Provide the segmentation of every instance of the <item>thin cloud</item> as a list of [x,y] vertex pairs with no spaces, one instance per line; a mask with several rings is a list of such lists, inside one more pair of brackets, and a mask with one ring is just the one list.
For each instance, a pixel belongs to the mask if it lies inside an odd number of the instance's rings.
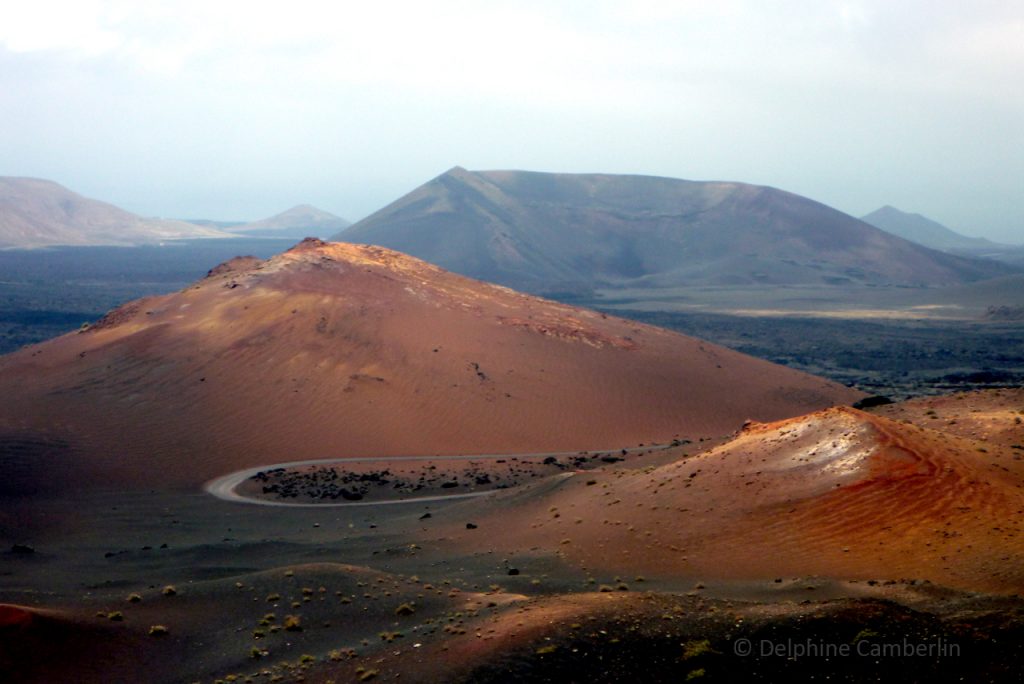
[[[1024,118],[1024,93],[1015,86],[1024,71],[1024,7],[1015,2],[833,0],[824,2],[655,0],[570,2],[437,0],[433,2],[245,2],[101,0],[39,1],[0,8],[0,124],[8,134],[0,145],[7,172],[47,175],[150,213],[237,212],[251,219],[272,208],[327,197],[333,211],[355,218],[452,164],[728,178],[782,186],[860,214],[886,202],[934,216],[961,229],[1013,231],[1024,207],[1007,179],[1024,174],[1024,145],[1016,122]],[[219,196],[236,198],[216,212],[216,192],[200,186],[188,167],[204,168],[220,183],[238,183]],[[139,187],[145,177],[166,196]],[[147,170],[140,172],[131,162],[145,157]],[[203,195],[201,206],[183,206]]]

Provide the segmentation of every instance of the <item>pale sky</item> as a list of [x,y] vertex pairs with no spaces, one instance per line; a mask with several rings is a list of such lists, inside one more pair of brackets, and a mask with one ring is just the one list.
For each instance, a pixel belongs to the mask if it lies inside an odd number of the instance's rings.
[[964,233],[1024,243],[1024,3],[1017,0],[820,0],[801,2],[762,0],[559,0],[283,1],[0,0],[0,175],[47,177],[83,194],[150,216],[247,220],[261,218],[305,202],[356,221],[452,166],[567,172],[637,173],[700,180],[734,180],[780,187],[859,216],[885,204],[926,215]]

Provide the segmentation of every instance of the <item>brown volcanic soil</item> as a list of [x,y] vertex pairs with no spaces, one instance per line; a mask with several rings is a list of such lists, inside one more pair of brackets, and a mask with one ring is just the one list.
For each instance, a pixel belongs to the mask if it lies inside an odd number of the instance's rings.
[[[30,523],[65,521],[64,527],[23,525],[14,532],[0,524],[0,681],[305,681],[503,682],[508,681],[682,681],[703,671],[702,681],[1017,681],[1024,648],[1024,603],[1012,594],[1022,585],[1018,526],[1022,472],[1015,451],[847,409],[833,409],[771,424],[750,425],[730,442],[688,457],[678,448],[641,453],[582,473],[570,471],[468,502],[427,502],[361,507],[305,508],[240,505],[193,491],[93,491],[67,488],[61,497],[33,498]],[[835,657],[762,655],[762,643],[850,647],[850,655]],[[857,645],[905,643],[948,649],[919,657],[857,655]],[[741,639],[751,640],[753,655],[735,654]],[[298,616],[300,631],[284,629],[288,615]],[[13,542],[31,544],[35,552],[7,550]],[[153,624],[167,627],[164,635],[149,635]],[[971,405],[1002,399],[978,395]]]
[[148,667],[165,668],[167,662],[144,651],[146,635],[127,631],[122,622],[86,618],[66,611],[35,610],[13,605],[0,604],[0,677],[6,682],[39,681],[146,681]]
[[[327,682],[361,681],[470,682],[540,681],[632,681],[642,669],[646,681],[680,681],[699,669],[712,681],[780,681],[783,676],[848,681],[956,681],[961,680],[1014,681],[1024,625],[1019,601],[969,595],[910,582],[886,586],[815,583],[844,598],[802,600],[809,592],[753,586],[760,601],[661,587],[656,591],[609,591],[574,587],[554,595],[535,588],[519,593],[511,576],[480,588],[431,568],[431,579],[335,563],[309,563],[179,585],[171,597],[159,589],[90,591],[73,614],[0,606],[30,615],[29,621],[0,627],[0,670],[22,682],[75,681],[223,682],[228,681]],[[828,658],[764,655],[762,642],[846,646],[853,655]],[[882,660],[857,654],[860,641],[862,649],[905,642],[957,649],[928,657],[892,657]],[[735,654],[744,639],[756,646],[752,655]],[[160,625],[167,631],[153,636],[153,625]]]
[[[1013,681],[1017,667],[1013,659],[1020,654],[1021,617],[1003,601],[970,600],[956,594],[902,587],[896,591],[866,588],[858,598],[820,602],[781,600],[771,605],[678,594],[642,592],[579,593],[519,600],[509,604],[478,604],[443,641],[374,649],[355,659],[312,664],[303,680],[318,683],[356,681],[373,671],[373,679],[420,682],[535,682],[830,681],[853,682]],[[905,643],[933,645],[933,655],[871,657],[872,650]],[[845,648],[840,656],[771,654],[770,647]],[[736,655],[745,644],[753,648],[750,656]],[[912,608],[894,602],[894,598],[913,604]]]
[[[854,393],[698,341],[465,280],[385,249],[311,243],[265,262],[235,259],[189,290],[122,308],[94,327],[0,360],[3,473],[0,530],[0,681],[279,681],[296,682],[361,681],[714,681],[1017,681],[1024,643],[1023,573],[1019,524],[1024,499],[1017,392],[979,394],[877,409],[963,434],[936,431],[843,407],[736,430],[742,418],[828,403],[817,398]],[[214,474],[293,459],[441,451],[447,441],[472,454],[520,451],[519,464],[447,459],[446,476],[511,475],[520,486],[473,500],[307,508],[246,505],[215,499],[193,486]],[[736,656],[737,639],[772,643],[956,645],[961,651],[916,658]],[[524,452],[610,447],[613,440],[638,452],[617,463],[523,464]],[[710,442],[653,450],[652,442],[731,433],[734,438],[701,454],[686,455]],[[417,484],[427,461],[404,467],[361,461],[343,472],[391,468]],[[49,481],[60,495],[29,497],[22,485],[44,489]]]
[[112,312],[90,329],[27,348],[0,359],[0,459],[9,476],[3,488],[8,493],[37,491],[51,485],[103,486],[133,483],[144,486],[194,486],[215,476],[246,467],[302,459],[384,455],[526,453],[603,449],[728,434],[746,419],[773,420],[857,399],[856,391],[685,336],[524,295],[448,273],[416,259],[382,248],[309,241],[264,262],[241,258],[213,271],[209,277],[178,293],[136,301]]
[[493,529],[501,528],[499,554],[536,546],[558,550],[562,556],[585,567],[619,572],[719,580],[818,575],[828,577],[884,580],[909,577],[972,590],[1013,593],[1024,591],[1024,532],[1019,523],[1024,507],[1024,465],[1017,451],[888,420],[848,408],[834,408],[796,419],[747,427],[735,440],[697,456],[640,471],[615,470],[601,475],[572,476],[531,495],[521,490],[508,503],[529,525],[510,528],[499,499],[462,505],[470,516],[471,507],[492,507],[475,515],[484,534],[456,533],[463,544],[491,543]]
[[870,412],[889,418],[905,421],[980,441],[988,445],[1006,447],[1017,450],[1016,456],[1024,457],[1024,389],[1001,389],[969,392],[921,398],[874,408]]

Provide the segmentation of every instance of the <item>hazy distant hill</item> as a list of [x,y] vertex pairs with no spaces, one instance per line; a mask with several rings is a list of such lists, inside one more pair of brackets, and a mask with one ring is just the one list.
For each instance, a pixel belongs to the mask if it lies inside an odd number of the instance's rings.
[[780,284],[785,283],[937,285],[967,282],[1013,272],[1003,265],[940,253],[904,240],[810,199],[772,188],[727,182],[698,182],[643,176],[553,174],[516,171],[470,172],[457,166],[335,236],[346,241],[372,243],[398,249],[470,276],[537,292],[583,289],[597,285],[670,286],[684,284]]
[[298,205],[272,217],[258,221],[232,226],[227,229],[233,232],[266,237],[326,237],[350,226],[351,222],[332,214],[309,205]]
[[0,177],[0,248],[64,245],[133,245],[173,239],[231,237],[231,235],[212,227],[200,226],[181,221],[144,218],[103,202],[83,197],[52,181],[28,178]]
[[920,214],[908,213],[887,205],[863,217],[862,220],[892,234],[931,248],[962,255],[986,257],[1013,264],[1024,264],[1024,246],[1000,244],[983,238],[965,236]]
[[184,219],[180,219],[190,223],[201,226],[227,230],[241,226],[245,224],[245,221],[224,221],[205,219],[198,219],[186,218]]
[[945,251],[963,249],[978,251],[1000,246],[984,238],[969,237],[956,232],[920,214],[904,212],[891,206],[887,205],[862,217],[861,220],[892,234],[931,248]]

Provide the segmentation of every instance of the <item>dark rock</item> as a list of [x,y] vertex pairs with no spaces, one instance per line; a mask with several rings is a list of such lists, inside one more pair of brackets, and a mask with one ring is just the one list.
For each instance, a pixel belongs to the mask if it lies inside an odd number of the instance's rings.
[[892,400],[885,396],[875,395],[877,396],[872,396],[859,400],[852,405],[852,407],[859,410],[883,405],[892,404]]

